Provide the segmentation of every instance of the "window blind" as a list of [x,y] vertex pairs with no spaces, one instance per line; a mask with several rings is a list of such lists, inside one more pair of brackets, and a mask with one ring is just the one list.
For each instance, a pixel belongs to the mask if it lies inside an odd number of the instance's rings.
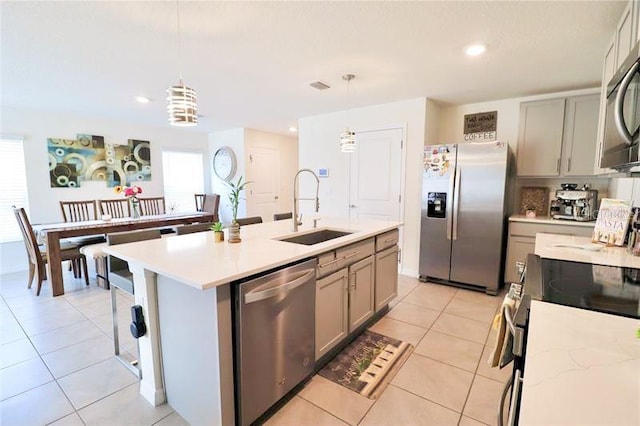
[[204,184],[203,153],[164,151],[162,152],[163,170],[163,182],[166,205],[167,212],[193,212],[196,210],[194,194],[199,193],[204,193]]
[[23,207],[28,210],[28,201],[25,160],[24,156],[23,141],[21,138],[0,137],[0,157],[3,163],[0,169],[0,180],[1,184],[0,195],[0,243],[5,242],[18,241],[22,240],[22,235],[12,210],[12,206]]

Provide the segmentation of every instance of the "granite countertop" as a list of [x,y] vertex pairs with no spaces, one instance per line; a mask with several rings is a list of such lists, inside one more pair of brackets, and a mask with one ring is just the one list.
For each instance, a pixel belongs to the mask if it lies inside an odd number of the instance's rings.
[[640,320],[532,300],[519,423],[523,425],[576,425],[580,424],[607,425],[640,425],[640,340],[636,336],[636,331],[640,326]]
[[[342,218],[330,218],[322,217],[317,230],[312,228],[312,220],[306,219],[297,233],[292,233],[292,220],[286,220],[243,226],[241,230],[242,243],[229,244],[227,234],[223,243],[215,243],[213,232],[204,232],[105,247],[103,251],[131,263],[140,265],[146,269],[169,277],[201,290],[205,290],[295,261],[311,257],[373,236],[399,227],[403,223],[394,221],[364,220],[353,220]],[[348,235],[310,246],[279,241],[277,239],[289,236],[298,235],[327,228],[353,232]]]
[[589,227],[594,228],[596,221],[584,222],[570,220],[554,219],[549,216],[538,216],[534,218],[530,218],[523,215],[513,215],[509,217],[509,222],[523,222],[532,223],[547,224],[569,226],[576,226]]
[[[612,266],[625,267],[640,269],[640,257],[628,253],[625,247],[606,246],[601,243],[592,243],[590,238],[584,237],[554,234],[536,233],[535,254],[543,258],[573,261],[578,262]],[[593,251],[579,248],[569,247],[558,247],[559,244],[578,245],[591,248],[599,248],[599,251]]]

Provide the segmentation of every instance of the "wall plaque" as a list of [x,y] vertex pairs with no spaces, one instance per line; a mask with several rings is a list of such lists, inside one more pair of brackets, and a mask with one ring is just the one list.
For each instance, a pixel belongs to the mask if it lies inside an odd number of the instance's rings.
[[489,112],[485,112],[473,114],[464,115],[464,141],[492,141],[496,140],[497,132],[497,111],[493,111]]

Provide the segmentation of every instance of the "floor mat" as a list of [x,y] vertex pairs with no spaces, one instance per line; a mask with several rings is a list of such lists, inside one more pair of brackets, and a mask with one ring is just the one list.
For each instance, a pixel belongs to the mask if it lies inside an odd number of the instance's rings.
[[411,344],[366,330],[336,356],[324,367],[317,374],[371,399],[376,399],[406,360],[414,348]]

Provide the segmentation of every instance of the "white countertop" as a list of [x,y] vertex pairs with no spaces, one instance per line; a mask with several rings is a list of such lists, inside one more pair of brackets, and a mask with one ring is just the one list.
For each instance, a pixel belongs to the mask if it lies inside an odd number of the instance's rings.
[[640,425],[640,340],[636,336],[636,331],[640,326],[639,320],[537,301],[532,301],[531,308],[520,415],[520,425]]
[[525,215],[513,215],[509,217],[509,222],[523,222],[543,224],[575,226],[589,227],[594,228],[596,221],[584,222],[569,220],[554,219],[548,216],[541,216],[533,218],[526,217]]
[[[640,269],[640,257],[628,253],[625,247],[606,246],[601,243],[592,243],[590,238],[584,237],[554,234],[536,233],[535,254],[543,258],[555,259],[612,266],[625,267]],[[582,245],[592,247],[601,247],[601,251],[592,251],[578,248],[566,247],[555,247],[559,244],[567,244]]]
[[310,246],[274,240],[280,238],[314,231],[311,220],[307,219],[296,234],[292,233],[292,220],[287,220],[242,226],[241,231],[242,242],[233,244],[229,243],[227,233],[223,243],[214,243],[214,232],[203,232],[114,246],[105,246],[104,251],[130,263],[140,265],[146,269],[177,280],[198,289],[204,290],[271,269],[275,267],[316,255],[399,227],[403,223],[392,221],[352,220],[341,218],[323,218],[318,222],[318,229],[328,228],[353,232],[352,234]]

